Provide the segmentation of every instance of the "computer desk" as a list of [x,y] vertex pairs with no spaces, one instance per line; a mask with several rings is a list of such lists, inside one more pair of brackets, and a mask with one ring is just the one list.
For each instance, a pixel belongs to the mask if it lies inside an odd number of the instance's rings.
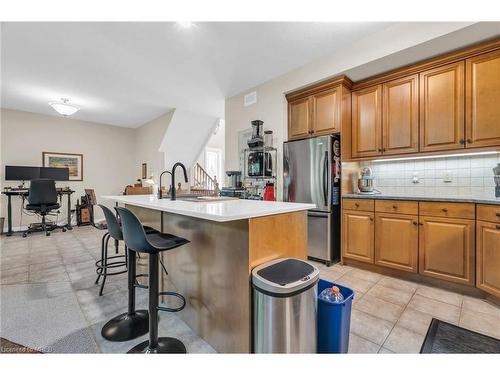
[[[27,197],[29,193],[29,189],[12,189],[1,192],[8,197],[7,215],[8,228],[6,236],[10,236],[14,233],[12,229],[12,205],[11,200],[13,196]],[[67,224],[63,226],[69,230],[73,230],[71,223],[71,195],[75,192],[70,189],[65,189],[57,188],[57,194],[61,200],[63,195],[67,195]]]

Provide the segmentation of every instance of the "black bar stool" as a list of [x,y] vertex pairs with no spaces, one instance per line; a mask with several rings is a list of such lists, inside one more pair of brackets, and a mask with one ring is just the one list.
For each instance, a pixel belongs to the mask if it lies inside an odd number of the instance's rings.
[[[96,284],[102,275],[103,277],[100,296],[102,292],[106,278],[111,273],[107,273],[107,268],[111,266],[106,259],[112,259],[121,257],[125,257],[128,270],[128,310],[124,313],[117,316],[112,319],[104,325],[101,331],[101,335],[106,339],[112,341],[127,341],[143,335],[148,332],[148,323],[149,319],[147,310],[135,310],[135,293],[136,279],[138,275],[136,275],[136,252],[128,250],[125,245],[125,255],[107,257],[107,247],[110,236],[117,242],[123,240],[123,233],[117,218],[110,209],[100,204],[105,216],[108,231],[103,238],[103,250],[101,262],[102,266]],[[146,228],[149,232],[152,228]],[[126,270],[120,273],[127,272]]]
[[[95,263],[96,267],[97,278],[95,282],[96,286],[98,284],[101,277],[102,277],[102,282],[99,294],[99,296],[102,296],[106,280],[108,276],[118,275],[127,272],[127,251],[125,251],[125,255],[108,256],[108,246],[110,238],[113,238],[115,242],[116,252],[118,254],[118,244],[120,240],[123,240],[123,235],[117,219],[114,215],[112,211],[105,206],[99,205],[103,211],[106,220],[108,233],[107,231],[103,236],[101,242],[101,259]],[[112,269],[124,267],[122,270],[115,271]]]
[[[172,292],[165,292],[159,293],[158,289],[159,279],[159,253],[163,251],[171,250],[188,243],[188,240],[180,237],[155,231],[154,233],[147,233],[144,229],[140,221],[134,213],[127,209],[122,207],[116,207],[122,222],[123,234],[126,246],[130,249],[138,252],[147,253],[149,257],[149,340],[141,343],[132,348],[128,353],[186,353],[186,349],[184,345],[180,340],[170,337],[158,337],[158,310],[173,312],[181,311],[185,306],[185,300],[183,296],[178,293]],[[177,297],[182,301],[182,305],[178,308],[170,308],[159,306],[158,299],[160,295],[168,295]]]

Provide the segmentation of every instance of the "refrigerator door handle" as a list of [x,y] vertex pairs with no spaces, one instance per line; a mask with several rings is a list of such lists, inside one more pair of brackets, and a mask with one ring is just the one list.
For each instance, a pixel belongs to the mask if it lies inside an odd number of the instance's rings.
[[328,151],[325,151],[325,155],[323,165],[323,192],[324,202],[325,206],[328,206]]

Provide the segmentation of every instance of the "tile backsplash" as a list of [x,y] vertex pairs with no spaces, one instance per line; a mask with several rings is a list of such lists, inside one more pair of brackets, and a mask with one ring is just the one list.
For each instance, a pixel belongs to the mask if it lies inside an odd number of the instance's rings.
[[492,168],[500,162],[500,153],[483,155],[447,157],[442,157],[397,161],[361,162],[360,167],[371,167],[375,180],[375,188],[385,194],[423,195],[430,196],[470,196],[491,198],[495,196],[495,186]]

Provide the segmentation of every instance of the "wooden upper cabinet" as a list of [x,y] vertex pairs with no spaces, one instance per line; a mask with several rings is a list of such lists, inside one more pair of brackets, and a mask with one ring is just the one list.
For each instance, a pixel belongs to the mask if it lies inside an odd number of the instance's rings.
[[285,95],[288,102],[288,139],[293,140],[337,133],[341,132],[343,127],[350,131],[351,105],[351,92],[352,82],[345,76],[339,76],[323,82],[291,92]]
[[341,88],[339,86],[329,90],[312,95],[312,133],[315,135],[331,134],[340,131],[341,122],[340,118],[341,112]]
[[413,153],[418,152],[418,107],[419,103],[418,94],[418,74],[388,82],[383,85],[383,114],[382,119],[383,151],[383,155]]
[[342,229],[342,236],[341,240],[342,248],[342,256],[364,262],[373,263],[374,257],[374,212],[355,211],[343,210]]
[[311,129],[310,99],[308,97],[294,100],[288,104],[288,139],[294,139],[303,138],[309,136]]
[[376,213],[375,228],[375,255],[374,260],[375,264],[392,268],[416,273],[418,270],[418,215],[409,215],[386,213]]
[[475,221],[468,219],[457,219],[442,217],[438,217],[420,216],[419,245],[419,273],[429,276],[458,283],[470,285],[474,285],[475,279]]
[[466,111],[467,115],[466,120],[466,147],[473,147],[496,146],[500,145],[500,49],[492,52],[466,59]]
[[352,119],[351,150],[353,158],[376,156],[381,155],[382,151],[382,85],[378,85],[372,87],[352,92]]
[[500,297],[500,225],[498,224],[488,222],[478,221],[477,224],[477,236],[476,269],[477,277],[476,286],[481,289],[498,297]]
[[465,95],[464,82],[465,75],[464,70],[464,62],[462,61],[421,72],[419,78],[420,90],[420,151],[434,151],[458,149],[464,148],[465,138],[464,133],[465,129],[464,116]]

